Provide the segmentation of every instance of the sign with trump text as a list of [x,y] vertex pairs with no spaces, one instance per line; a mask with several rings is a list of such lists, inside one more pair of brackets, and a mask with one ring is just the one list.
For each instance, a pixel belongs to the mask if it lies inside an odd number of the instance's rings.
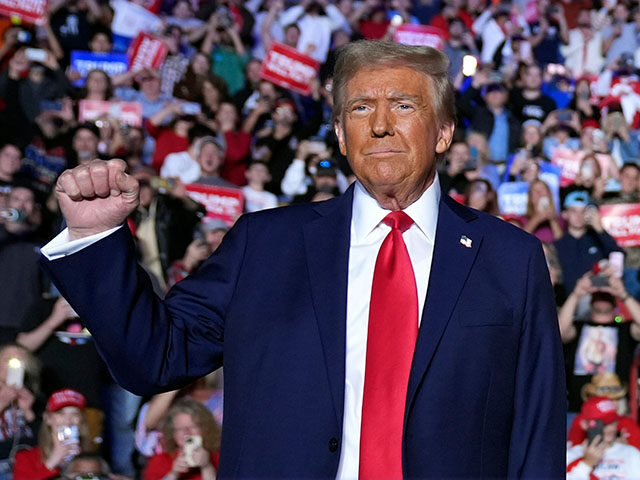
[[396,28],[393,37],[394,42],[414,46],[426,46],[442,50],[445,47],[441,30],[435,27],[416,24],[405,24]]
[[190,198],[204,206],[207,212],[207,217],[221,219],[230,224],[234,223],[238,217],[242,214],[244,205],[244,197],[240,189],[205,185],[199,184],[188,184],[185,187]]
[[262,65],[260,76],[264,79],[286,89],[294,91],[307,96],[311,94],[312,90],[312,82],[316,78],[319,68],[319,64],[315,59],[303,54],[297,50],[288,46],[274,42],[267,53]]
[[129,50],[129,57],[130,69],[134,72],[146,68],[151,68],[156,69],[160,67],[164,61],[168,53],[168,47],[163,41],[149,34],[144,33],[140,33],[132,43]]
[[616,204],[614,205],[604,205],[599,208],[602,224],[604,228],[616,241],[622,247],[634,247],[640,245],[640,204]]
[[142,127],[142,104],[138,102],[114,102],[84,99],[79,102],[79,122],[87,121],[106,120],[110,118],[116,119],[123,124],[138,127]]
[[25,23],[42,25],[44,16],[48,7],[48,0],[0,0],[0,14],[12,18],[16,18]]

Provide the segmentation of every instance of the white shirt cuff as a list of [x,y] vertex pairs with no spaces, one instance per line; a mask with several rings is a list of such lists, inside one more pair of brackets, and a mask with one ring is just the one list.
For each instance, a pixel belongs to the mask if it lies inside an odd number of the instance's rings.
[[50,261],[58,259],[75,253],[91,245],[115,232],[123,226],[121,225],[106,231],[71,241],[69,239],[68,227],[66,228],[41,249],[41,253]]

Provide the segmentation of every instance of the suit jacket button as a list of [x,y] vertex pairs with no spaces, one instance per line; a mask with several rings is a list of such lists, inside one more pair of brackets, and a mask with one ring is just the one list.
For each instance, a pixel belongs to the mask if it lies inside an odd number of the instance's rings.
[[339,444],[338,440],[334,437],[332,437],[329,441],[329,449],[332,453],[337,451],[338,449]]

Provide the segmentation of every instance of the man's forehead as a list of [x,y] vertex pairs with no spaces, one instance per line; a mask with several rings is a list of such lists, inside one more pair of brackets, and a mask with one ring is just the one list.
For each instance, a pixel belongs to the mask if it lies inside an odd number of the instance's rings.
[[409,67],[375,67],[360,70],[353,75],[348,81],[346,85],[346,99],[350,100],[355,97],[385,97],[390,98],[395,97],[404,98],[412,96],[417,97],[422,97],[428,94],[431,87],[430,80],[427,76]]

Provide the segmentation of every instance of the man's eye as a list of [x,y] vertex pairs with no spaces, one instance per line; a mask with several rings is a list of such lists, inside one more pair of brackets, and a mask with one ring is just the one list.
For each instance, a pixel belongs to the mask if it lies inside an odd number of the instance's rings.
[[411,110],[413,107],[411,105],[407,104],[399,104],[399,109],[404,110]]
[[366,111],[367,107],[364,105],[355,105],[352,110],[355,112],[361,112]]

